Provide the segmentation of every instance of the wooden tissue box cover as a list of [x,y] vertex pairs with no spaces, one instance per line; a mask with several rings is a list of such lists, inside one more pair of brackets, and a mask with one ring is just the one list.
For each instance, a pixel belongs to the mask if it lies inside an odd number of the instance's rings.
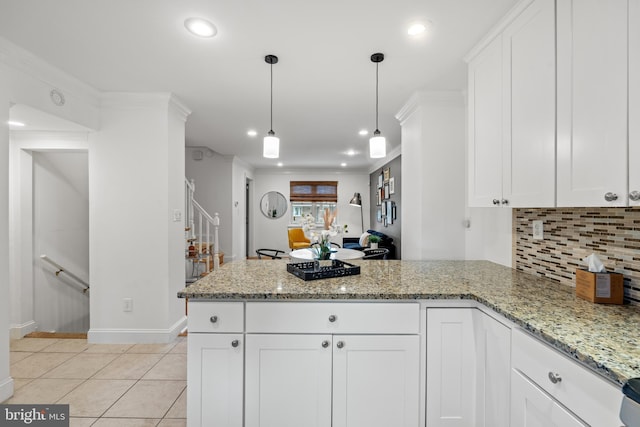
[[623,280],[623,275],[618,273],[595,273],[580,269],[576,269],[576,296],[594,303],[615,304],[623,304],[624,293]]

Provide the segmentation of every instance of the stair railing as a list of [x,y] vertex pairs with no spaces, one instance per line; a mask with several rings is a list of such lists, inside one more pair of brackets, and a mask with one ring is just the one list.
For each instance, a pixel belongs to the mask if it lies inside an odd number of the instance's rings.
[[[185,212],[185,218],[186,222],[185,227],[187,231],[187,239],[195,240],[199,245],[199,252],[205,256],[207,272],[211,270],[211,257],[210,248],[212,243],[214,248],[213,259],[213,268],[217,269],[219,265],[218,229],[220,222],[218,212],[213,217],[194,199],[195,187],[194,181],[185,179],[185,196],[186,201]],[[212,230],[214,233],[213,237],[214,241],[211,242]]]
[[71,272],[62,267],[61,265],[54,261],[45,254],[39,256],[44,261],[55,267],[57,270],[55,273],[56,276],[58,276],[62,273],[64,273],[73,279],[77,282],[83,287],[82,292],[86,294],[90,288],[89,284],[79,277]]

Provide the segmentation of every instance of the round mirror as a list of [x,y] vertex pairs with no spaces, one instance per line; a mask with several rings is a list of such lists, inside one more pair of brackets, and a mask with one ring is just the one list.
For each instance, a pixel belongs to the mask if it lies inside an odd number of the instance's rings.
[[267,217],[272,219],[276,219],[282,217],[286,213],[287,207],[287,200],[284,195],[278,192],[274,191],[270,191],[263,195],[260,203],[260,207],[263,214]]

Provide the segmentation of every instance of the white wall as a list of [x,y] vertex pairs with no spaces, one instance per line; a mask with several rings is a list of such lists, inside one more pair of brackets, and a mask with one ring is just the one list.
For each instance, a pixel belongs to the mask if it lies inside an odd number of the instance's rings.
[[5,296],[10,295],[9,282],[9,180],[9,131],[8,126],[10,102],[8,73],[6,67],[0,63],[0,295],[4,296],[0,301],[0,402],[5,401],[13,394],[13,381],[10,376],[9,365],[9,347],[10,299]]
[[[183,128],[188,111],[168,94],[112,94],[104,94],[101,130],[91,136],[89,154],[90,188],[90,265],[92,285],[90,342],[165,342],[173,339],[185,325],[183,302],[177,299],[175,292],[184,286],[184,245],[176,245],[184,236],[183,220],[173,221],[173,210],[184,211],[184,140],[179,122]],[[125,312],[123,308],[125,298],[133,299],[133,311]]]
[[34,250],[31,262],[34,267],[34,319],[39,331],[78,332],[87,332],[89,328],[89,294],[83,292],[84,286],[66,274],[54,275],[57,269],[41,260],[39,255],[44,254],[86,282],[90,282],[89,273],[89,219],[88,178],[88,156],[86,151],[82,152],[46,151],[48,152],[33,152],[33,228]]
[[462,93],[457,92],[416,93],[397,115],[402,127],[402,187],[403,201],[400,214],[402,221],[402,258],[407,260],[416,259],[465,259],[465,236],[464,232],[465,206],[465,111]]
[[[233,214],[231,227],[232,235],[232,255],[231,259],[244,259],[247,253],[246,246],[246,228],[245,224],[246,210],[246,186],[247,180],[251,180],[250,191],[253,196],[254,193],[253,168],[243,161],[234,157],[232,169],[232,198]],[[249,210],[249,222],[251,228],[255,223],[255,209]],[[249,247],[253,246],[253,233],[250,232],[251,241]],[[249,200],[253,200],[252,196]]]
[[[285,215],[278,219],[266,218],[259,210],[261,197],[268,191],[279,191],[289,201],[290,181],[308,180],[313,181],[317,180],[338,181],[338,221],[341,226],[347,223],[349,232],[345,237],[359,237],[361,233],[361,218],[360,208],[348,205],[355,192],[360,192],[363,199],[364,222],[365,230],[369,228],[369,220],[368,213],[370,208],[369,191],[369,174],[365,171],[329,171],[323,172],[297,171],[287,172],[275,170],[257,169],[254,175],[254,193],[253,197],[254,225],[254,246],[250,251],[255,254],[255,249],[263,248],[278,249],[289,252],[287,228],[291,220],[290,203]],[[341,244],[342,237],[333,240]]]

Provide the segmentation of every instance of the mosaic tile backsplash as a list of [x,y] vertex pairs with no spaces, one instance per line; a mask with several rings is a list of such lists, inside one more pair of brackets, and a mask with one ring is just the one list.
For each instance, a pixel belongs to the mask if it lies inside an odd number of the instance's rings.
[[[640,305],[640,207],[632,208],[565,208],[513,209],[514,267],[518,270],[545,277],[575,287],[575,269],[586,265],[580,260],[593,252],[603,261],[607,271],[614,271],[624,275],[625,301],[634,304]],[[533,240],[533,220],[543,220],[544,240]]]

